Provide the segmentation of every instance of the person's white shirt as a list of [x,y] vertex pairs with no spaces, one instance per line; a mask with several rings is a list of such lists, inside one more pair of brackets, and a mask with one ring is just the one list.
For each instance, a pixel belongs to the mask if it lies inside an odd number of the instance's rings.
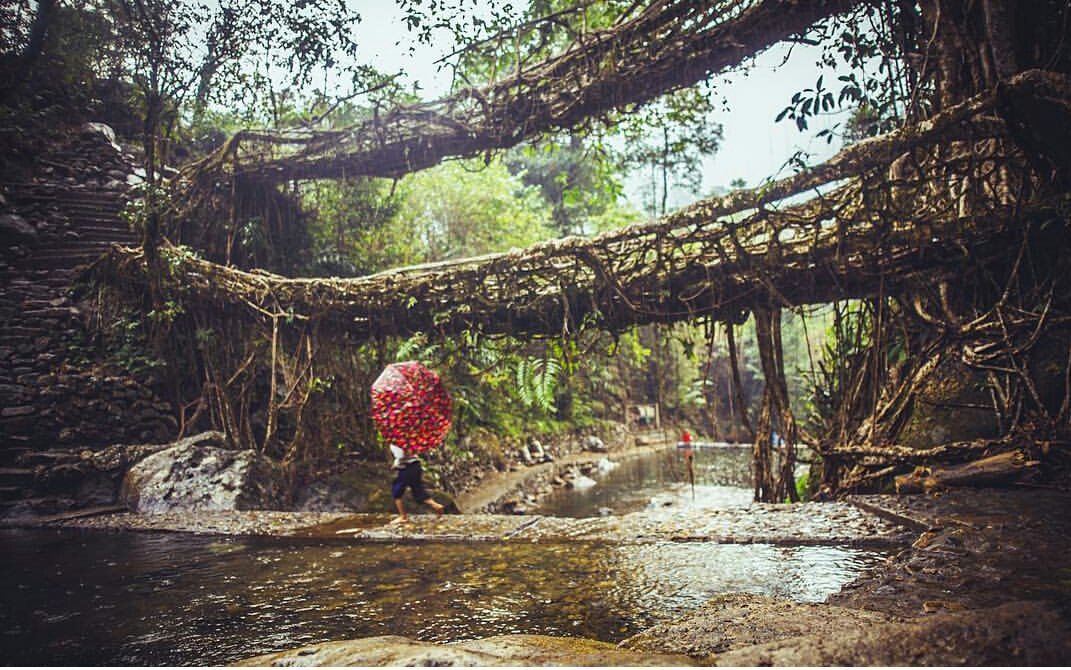
[[392,467],[399,469],[408,464],[419,460],[417,456],[411,453],[407,450],[394,444],[389,445],[394,460]]

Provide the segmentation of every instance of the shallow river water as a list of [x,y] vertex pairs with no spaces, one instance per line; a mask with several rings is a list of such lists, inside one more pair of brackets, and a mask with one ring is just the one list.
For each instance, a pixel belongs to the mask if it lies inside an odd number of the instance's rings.
[[558,489],[545,499],[536,511],[540,514],[567,517],[589,517],[607,513],[620,514],[653,508],[667,507],[713,509],[744,506],[752,501],[750,473],[751,451],[749,447],[695,448],[693,465],[694,487],[680,449],[672,448],[619,463],[610,462],[609,469],[593,473],[591,478],[598,483],[595,487],[577,489]]
[[[330,640],[393,634],[424,640],[449,641],[512,633],[580,636],[616,642],[656,623],[670,620],[725,592],[750,592],[820,602],[883,557],[879,552],[821,546],[724,545],[705,543],[602,544],[582,543],[360,544],[199,536],[187,534],[7,529],[0,531],[0,545],[7,565],[0,578],[5,603],[0,612],[0,647],[5,665],[216,665],[259,654]],[[677,491],[679,481],[663,481],[662,488],[639,497],[690,498],[690,491]],[[647,465],[627,464],[614,472],[664,470],[656,454]],[[586,492],[615,486],[606,480]],[[697,482],[697,502],[701,487],[721,485]]]

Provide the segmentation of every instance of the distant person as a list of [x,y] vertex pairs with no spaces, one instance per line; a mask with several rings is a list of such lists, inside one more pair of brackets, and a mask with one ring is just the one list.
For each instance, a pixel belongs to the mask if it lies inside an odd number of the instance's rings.
[[690,431],[685,430],[682,434],[681,439],[677,446],[682,452],[691,486],[693,502],[695,498],[695,479],[693,463],[694,454],[692,444]]
[[444,506],[433,500],[424,487],[422,480],[422,470],[420,460],[416,455],[401,447],[391,444],[390,449],[394,459],[392,467],[398,472],[392,486],[392,496],[399,516],[392,520],[391,524],[405,523],[409,521],[403,499],[406,488],[411,489],[413,496],[418,503],[425,504],[433,509],[439,517],[444,513]]
[[694,455],[692,441],[692,437],[689,431],[686,430],[682,433],[680,441],[677,445],[678,448],[683,450],[682,454],[686,461],[691,461]]

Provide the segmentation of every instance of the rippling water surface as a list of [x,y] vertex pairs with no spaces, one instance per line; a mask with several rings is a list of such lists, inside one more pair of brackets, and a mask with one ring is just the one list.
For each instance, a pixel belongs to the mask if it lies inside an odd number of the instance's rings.
[[[505,543],[368,545],[218,538],[166,533],[117,533],[46,530],[1,530],[0,539],[6,568],[0,572],[0,647],[5,665],[218,665],[254,655],[330,640],[393,634],[424,640],[449,641],[513,633],[583,636],[615,642],[654,624],[676,618],[719,594],[743,591],[819,602],[884,557],[878,553],[833,547],[788,547],[675,543],[622,545]],[[651,497],[691,501],[671,480],[620,505],[649,504]],[[656,457],[654,464],[620,466],[638,468],[671,468]],[[697,484],[697,501],[701,487],[722,487],[708,480]],[[604,480],[591,491],[612,488]]]
[[752,501],[750,471],[751,447],[694,448],[693,486],[681,450],[673,448],[642,457],[608,465],[608,469],[592,473],[597,485],[583,489],[558,489],[543,501],[537,511],[541,514],[568,517],[588,517],[609,513],[620,514],[656,507],[667,507],[707,509],[744,506]]

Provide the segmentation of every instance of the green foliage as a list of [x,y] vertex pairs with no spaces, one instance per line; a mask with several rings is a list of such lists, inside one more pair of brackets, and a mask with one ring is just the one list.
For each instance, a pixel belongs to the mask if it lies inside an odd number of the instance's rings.
[[147,340],[142,322],[132,317],[120,317],[111,322],[105,330],[104,335],[105,346],[117,364],[136,375],[145,373],[165,367],[165,362],[153,354]]
[[171,204],[169,191],[158,184],[143,184],[145,197],[131,200],[126,204],[120,213],[120,217],[131,230],[144,233],[148,220],[154,215],[158,217],[168,209]]
[[315,275],[358,276],[412,262],[418,253],[411,238],[404,235],[397,225],[392,225],[407,192],[385,180],[363,179],[320,181],[311,184],[302,191],[305,206],[312,216],[309,229],[312,240],[312,262],[309,272]]
[[823,348],[826,344],[826,333],[833,323],[834,313],[832,307],[821,305],[794,310],[783,310],[782,315],[782,348],[790,405],[795,416],[800,417],[806,416],[812,409],[813,381],[817,363],[822,356]]
[[[823,76],[819,76],[813,88],[806,88],[794,94],[789,105],[784,108],[774,120],[778,122],[786,118],[795,121],[798,129],[802,131],[808,129],[807,118],[812,115],[817,116],[820,112],[830,112],[835,106],[833,93],[823,87]],[[841,93],[840,98],[850,97],[846,91],[854,90],[846,87]],[[833,137],[828,131],[822,131],[819,135]]]
[[515,372],[516,389],[522,403],[527,407],[535,407],[550,414],[554,409],[554,392],[561,366],[555,359],[548,356],[541,359],[528,357],[517,361]]
[[852,427],[843,423],[858,418],[854,413],[855,408],[850,405],[854,372],[859,369],[860,361],[869,356],[872,327],[872,315],[863,302],[849,301],[842,304],[833,304],[819,359],[815,359],[815,369],[809,377],[810,399],[807,416],[808,427],[818,435],[832,435]]
[[166,325],[171,323],[180,315],[184,313],[184,309],[182,305],[171,299],[167,299],[161,304],[147,313],[147,317],[156,324],[161,325]]
[[548,209],[535,189],[524,185],[497,160],[485,165],[472,161],[455,161],[407,177],[402,184],[407,196],[400,205],[395,225],[413,241],[416,262],[434,261],[506,251],[512,248],[522,248],[553,236]]
[[400,343],[393,359],[397,362],[414,360],[426,363],[438,359],[442,347],[438,344],[429,342],[427,335],[423,333],[417,333]]
[[183,265],[194,259],[200,258],[199,253],[194,249],[185,245],[176,245],[161,250],[161,257],[164,261],[165,265],[173,275],[181,270]]
[[[889,131],[898,126],[904,118],[921,114],[925,108],[929,83],[920,80],[913,83],[918,90],[909,90],[905,85],[905,68],[910,70],[913,42],[920,37],[915,32],[921,24],[916,7],[909,3],[864,3],[851,12],[841,15],[814,29],[814,39],[822,45],[823,51],[819,65],[825,72],[817,77],[815,84],[794,93],[789,102],[774,121],[792,120],[800,131],[808,130],[811,121],[821,115],[844,109],[854,109],[853,116],[842,130],[841,123],[821,130],[815,135],[830,143],[839,135],[848,143]],[[827,87],[825,73],[836,74],[836,88]]]
[[313,183],[302,194],[314,217],[310,225],[314,259],[308,273],[347,276],[362,275],[396,267],[522,248],[553,237],[550,210],[535,187],[526,186],[498,160],[486,164],[476,161],[454,161],[408,176],[397,183],[367,179]]
[[[810,471],[809,470],[795,480],[795,485],[797,497],[800,501],[807,501],[810,496]],[[786,504],[791,501],[789,500],[785,499]]]
[[412,36],[422,44],[443,43],[443,34],[449,35],[460,48],[442,60],[450,61],[463,81],[474,83],[496,81],[522,67],[559,53],[580,36],[594,31],[611,27],[626,11],[637,11],[637,3],[627,0],[602,0],[598,2],[576,2],[572,0],[532,0],[519,7],[509,0],[489,0],[480,4],[482,11],[473,11],[473,5],[467,0],[400,0],[399,7],[404,11],[403,20]]
[[544,200],[550,205],[555,231],[560,236],[588,234],[609,228],[602,217],[617,214],[616,205],[622,194],[619,160],[609,152],[603,144],[574,132],[567,137],[546,139],[508,152],[505,161],[511,172],[519,176],[525,184],[537,187]]
[[644,365],[652,353],[651,349],[644,346],[639,337],[637,329],[631,329],[620,335],[616,342],[616,355],[623,357],[624,360],[634,365]]
[[665,96],[622,119],[620,129],[626,148],[623,153],[624,165],[628,168],[647,172],[651,175],[648,186],[649,200],[645,203],[649,216],[663,216],[668,212],[669,192],[670,187],[680,187],[695,195],[700,190],[703,171],[699,168],[703,159],[716,153],[722,139],[722,126],[710,119],[715,110],[714,89],[704,85],[680,90]]

